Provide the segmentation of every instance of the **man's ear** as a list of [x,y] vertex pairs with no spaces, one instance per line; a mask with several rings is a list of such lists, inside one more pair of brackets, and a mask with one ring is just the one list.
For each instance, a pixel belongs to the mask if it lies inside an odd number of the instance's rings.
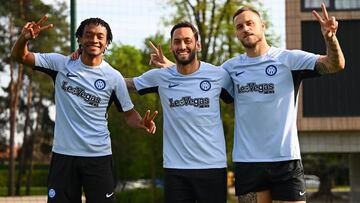
[[266,28],[266,25],[264,21],[261,21],[263,30],[267,29]]
[[77,38],[77,41],[79,49],[82,50],[82,46],[80,42],[80,38]]
[[201,45],[200,41],[196,41],[196,48],[199,53],[201,50]]

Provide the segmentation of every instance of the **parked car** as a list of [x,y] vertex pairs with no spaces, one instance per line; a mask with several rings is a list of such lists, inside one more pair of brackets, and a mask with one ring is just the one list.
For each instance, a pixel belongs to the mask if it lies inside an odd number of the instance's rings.
[[151,183],[151,180],[145,179],[137,179],[139,180],[128,181],[120,182],[120,180],[117,184],[116,191],[129,190],[135,189],[146,188],[150,187]]
[[320,178],[318,176],[314,175],[304,175],[305,182],[307,190],[308,189],[314,189],[318,190],[318,189],[320,185]]

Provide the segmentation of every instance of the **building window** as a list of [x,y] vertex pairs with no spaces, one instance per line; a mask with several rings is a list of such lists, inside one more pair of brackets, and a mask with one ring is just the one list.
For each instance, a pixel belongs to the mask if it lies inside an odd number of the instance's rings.
[[360,7],[360,1],[358,0],[336,0],[335,3],[335,8],[336,10],[353,9],[359,9]]
[[354,10],[360,10],[360,1],[358,0],[301,0],[301,10],[304,11],[321,10],[320,4],[324,2],[326,4],[327,10],[332,11]]
[[325,3],[327,6],[331,4],[330,3],[329,1],[331,0],[303,0],[303,4],[305,9],[318,9],[322,7],[320,7],[321,3]]

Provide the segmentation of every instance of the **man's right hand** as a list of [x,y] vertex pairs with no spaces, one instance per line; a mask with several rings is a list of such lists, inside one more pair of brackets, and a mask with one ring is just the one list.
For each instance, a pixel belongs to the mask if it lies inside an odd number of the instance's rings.
[[47,21],[48,17],[46,15],[40,19],[37,23],[33,22],[28,22],[23,28],[21,34],[25,39],[25,40],[29,40],[34,39],[42,32],[47,30],[53,27],[53,24],[51,24],[44,26],[42,25]]
[[21,32],[20,36],[16,41],[12,48],[11,53],[11,58],[16,61],[32,68],[35,64],[35,58],[34,53],[30,52],[27,47],[27,44],[28,40],[35,39],[40,33],[49,29],[53,27],[53,24],[51,24],[44,26],[43,25],[46,21],[48,18],[48,16],[43,16],[37,23],[33,22],[28,22],[23,28]]
[[80,48],[79,48],[74,52],[72,52],[70,56],[71,58],[71,60],[77,60],[80,56],[82,52]]
[[164,68],[174,65],[174,63],[165,57],[161,48],[160,44],[159,43],[157,47],[150,41],[149,42],[149,48],[151,49],[149,65],[153,65],[157,67]]

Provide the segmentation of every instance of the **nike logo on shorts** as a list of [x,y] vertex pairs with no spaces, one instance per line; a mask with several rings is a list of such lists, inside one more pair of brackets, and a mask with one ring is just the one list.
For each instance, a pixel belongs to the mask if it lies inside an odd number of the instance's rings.
[[300,196],[303,196],[306,192],[307,191],[302,192],[301,190],[299,193]]
[[113,192],[109,194],[107,192],[106,195],[105,194],[106,198],[109,198],[110,197],[115,193]]

